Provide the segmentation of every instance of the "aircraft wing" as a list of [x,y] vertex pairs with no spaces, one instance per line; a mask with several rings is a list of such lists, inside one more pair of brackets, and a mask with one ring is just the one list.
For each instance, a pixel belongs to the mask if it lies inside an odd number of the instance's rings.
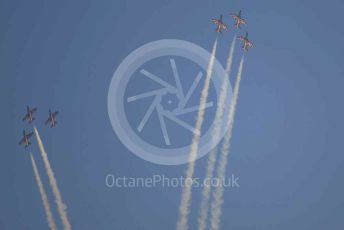
[[238,39],[242,41],[246,40],[245,39],[243,36],[239,36]]
[[29,115],[27,113],[23,118],[22,120],[25,121],[27,118],[28,120]]
[[36,107],[32,109],[31,112],[36,112],[37,111],[37,107]]
[[52,116],[54,117],[60,113],[57,111],[53,113]]
[[17,144],[22,145],[25,143],[25,138],[22,138],[20,142]]
[[50,117],[45,121],[45,125],[46,125],[51,122],[51,118]]
[[28,138],[29,138],[35,133],[32,132],[26,135],[27,137]]
[[228,29],[227,25],[223,24],[221,25],[222,29],[223,29],[227,31],[228,31]]
[[212,19],[212,22],[216,24],[217,26],[219,24],[219,20],[217,19]]

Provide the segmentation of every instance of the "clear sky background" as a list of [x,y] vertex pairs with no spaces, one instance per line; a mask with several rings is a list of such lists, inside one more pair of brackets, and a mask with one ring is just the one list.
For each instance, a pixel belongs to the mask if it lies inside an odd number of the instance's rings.
[[[64,200],[68,206],[68,214],[74,229],[132,229],[137,230],[174,229],[177,220],[181,189],[159,187],[152,189],[106,188],[105,175],[140,177],[162,174],[171,177],[184,176],[185,166],[162,166],[147,162],[133,155],[119,140],[113,131],[107,114],[107,91],[113,74],[120,63],[131,51],[148,42],[166,38],[187,40],[210,50],[216,36],[210,19],[223,13],[225,22],[232,26],[229,14],[241,10],[250,24],[239,33],[248,32],[256,47],[245,55],[245,63],[228,170],[228,175],[234,174],[239,177],[240,188],[226,190],[221,229],[334,229],[343,229],[344,194],[343,117],[343,22],[344,2],[340,0],[322,1],[317,0],[261,1],[229,0],[166,0],[48,1],[0,0],[0,122],[1,126],[0,141],[0,229],[47,229],[44,211],[35,182],[28,151],[17,145],[23,128],[33,129],[21,121],[27,105],[38,106],[36,125],[40,131],[57,178]],[[235,34],[233,30],[219,37],[219,51],[216,57],[221,63],[225,63],[230,43]],[[59,110],[58,125],[54,130],[43,126],[49,108]],[[195,229],[201,189],[195,189],[191,217],[191,229]],[[35,141],[31,147],[47,189],[48,183]],[[196,176],[204,176],[206,157],[197,161]],[[236,67],[242,54],[238,43],[235,58]],[[53,209],[55,210],[51,192],[47,190]]]

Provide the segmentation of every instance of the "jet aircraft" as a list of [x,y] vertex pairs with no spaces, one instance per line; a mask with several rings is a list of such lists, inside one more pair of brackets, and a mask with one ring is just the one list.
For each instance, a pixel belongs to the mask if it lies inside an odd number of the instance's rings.
[[49,111],[49,116],[45,123],[45,125],[49,124],[50,122],[50,127],[53,127],[57,124],[56,117],[59,113],[58,111],[52,112],[50,109]]
[[240,36],[237,38],[243,42],[243,44],[242,49],[246,51],[248,51],[248,49],[253,47],[253,43],[248,39],[248,33],[246,32],[245,36]]
[[32,123],[35,119],[33,116],[34,112],[38,111],[37,110],[37,108],[32,108],[31,110],[29,106],[27,106],[27,112],[23,119],[21,120],[25,121],[29,121],[27,122]]
[[212,21],[217,27],[215,31],[219,33],[222,33],[222,30],[224,30],[228,31],[228,27],[224,23],[222,18],[224,17],[221,14],[220,19],[217,19],[213,18]]
[[26,149],[30,144],[31,146],[31,141],[30,143],[29,139],[33,134],[33,132],[27,133],[26,134],[25,130],[23,130],[23,137],[19,143],[19,145],[23,145]]
[[241,25],[247,25],[247,24],[246,20],[241,17],[241,15],[242,11],[240,10],[238,14],[231,14],[231,15],[235,21],[235,24],[234,24],[237,29],[240,29],[241,27]]

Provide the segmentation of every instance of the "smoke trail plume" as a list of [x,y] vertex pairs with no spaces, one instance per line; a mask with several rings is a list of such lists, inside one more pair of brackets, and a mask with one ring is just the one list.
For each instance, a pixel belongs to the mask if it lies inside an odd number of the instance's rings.
[[[223,80],[218,102],[217,101],[217,106],[214,123],[214,127],[212,131],[212,141],[216,141],[220,137],[222,120],[228,88],[227,81]],[[208,211],[210,194],[211,188],[210,186],[203,186],[202,197],[199,214],[198,221],[198,230],[205,230],[207,226]],[[213,177],[215,167],[216,159],[217,148],[216,147],[211,150],[208,156],[207,168],[206,173],[206,181]],[[234,38],[231,45],[227,61],[226,70],[226,74],[229,78],[231,71],[234,52],[235,42],[235,38]]]
[[[189,158],[189,162],[188,167],[186,171],[186,181],[182,191],[181,203],[179,207],[179,219],[177,223],[177,230],[188,230],[188,218],[191,200],[192,185],[188,183],[192,178],[194,173],[195,161],[197,157],[199,141],[200,140],[201,132],[194,134],[191,145],[190,149]],[[199,110],[197,116],[196,122],[195,129],[201,131],[202,126],[204,118],[205,106],[208,96],[208,92],[214,64],[217,45],[217,39],[216,39],[213,46],[211,55],[207,69],[206,80],[205,78],[204,86],[201,93]]]
[[47,220],[49,228],[52,230],[57,230],[56,224],[50,207],[47,195],[45,190],[40,176],[38,171],[36,163],[32,154],[31,152],[30,154],[31,160],[35,177],[37,184],[41,197],[43,204]]
[[71,226],[68,219],[66,211],[66,205],[63,203],[61,194],[59,190],[55,176],[49,161],[48,156],[44,148],[43,142],[42,141],[39,135],[38,131],[36,127],[34,127],[34,130],[38,144],[45,167],[48,177],[50,185],[52,189],[52,191],[55,197],[55,202],[57,206],[58,212],[60,216],[63,226],[64,230],[71,230]]
[[[219,137],[220,139],[222,120],[225,106],[225,102],[227,94],[228,88],[228,83],[227,79],[223,79],[222,86],[221,88],[216,111],[214,122],[214,127],[212,131],[212,141],[215,142]],[[211,186],[204,186],[203,189],[198,221],[198,230],[205,230],[207,226],[208,210]],[[209,181],[209,179],[213,177],[213,174],[215,167],[217,151],[217,147],[214,147],[208,156],[207,166],[206,173],[206,180]],[[235,41],[235,37],[231,44],[229,55],[227,61],[226,70],[225,68],[226,76],[223,77],[229,77],[231,72],[232,62],[234,53]]]
[[227,61],[226,66],[225,72],[228,77],[230,77],[231,70],[232,66],[234,51],[236,39],[236,36],[235,36],[231,44],[231,45]]
[[[232,135],[236,106],[238,98],[241,78],[242,74],[244,59],[242,58],[240,63],[236,81],[233,94],[232,100],[229,111],[227,119],[227,131],[225,135],[223,144],[221,150],[219,164],[217,171],[217,178],[222,182],[225,176],[227,163],[228,159],[229,151]],[[222,185],[217,186],[215,190],[212,194],[213,199],[213,203],[211,205],[211,215],[210,226],[212,230],[218,230],[220,225],[220,220],[222,212],[223,197],[224,189]]]

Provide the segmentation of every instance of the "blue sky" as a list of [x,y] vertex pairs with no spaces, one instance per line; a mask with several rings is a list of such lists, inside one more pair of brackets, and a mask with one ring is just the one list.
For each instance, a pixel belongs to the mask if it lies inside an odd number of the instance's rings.
[[[132,51],[148,42],[170,38],[189,41],[209,50],[217,36],[209,19],[223,14],[227,23],[231,25],[229,14],[241,9],[250,24],[237,33],[248,31],[255,46],[245,57],[245,63],[227,175],[236,174],[240,179],[240,188],[226,190],[222,225],[224,229],[343,229],[344,223],[341,214],[344,210],[343,186],[341,182],[344,174],[342,136],[344,111],[342,105],[343,68],[342,15],[344,2],[337,0],[325,1],[295,0],[287,1],[157,0],[133,1],[118,0],[108,1],[44,1],[2,0],[0,4],[0,47],[1,143],[2,147],[0,163],[0,229],[47,229],[43,208],[34,179],[28,152],[17,145],[23,128],[33,129],[21,121],[27,105],[38,106],[36,125],[40,131],[56,175],[64,200],[68,206],[68,213],[73,229],[174,229],[177,218],[181,188],[130,189],[105,187],[106,174],[133,177],[143,177],[155,174],[177,177],[184,175],[185,166],[163,166],[144,161],[133,154],[121,143],[113,131],[107,114],[107,91],[114,72],[123,59]],[[224,65],[235,31],[231,31],[217,38],[219,42],[217,59]],[[53,130],[43,126],[49,108],[60,110],[58,126]],[[191,217],[191,229],[195,229],[201,190],[195,188]],[[32,149],[47,189],[48,184],[34,139]],[[206,157],[197,161],[196,176],[204,176]],[[238,43],[234,60],[236,67],[242,54]],[[52,193],[47,191],[53,206]],[[152,133],[153,138],[161,135]]]

